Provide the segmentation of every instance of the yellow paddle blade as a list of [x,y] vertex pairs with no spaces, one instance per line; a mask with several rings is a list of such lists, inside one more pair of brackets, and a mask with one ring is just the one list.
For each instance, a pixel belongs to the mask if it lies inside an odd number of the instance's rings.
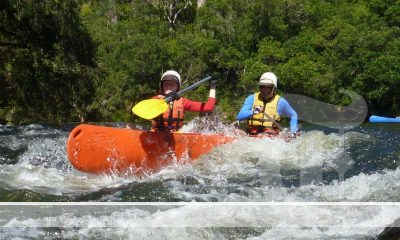
[[142,118],[149,120],[153,119],[158,116],[165,112],[168,108],[168,105],[164,99],[147,99],[149,100],[144,100],[135,105],[132,109],[132,112],[136,115]]

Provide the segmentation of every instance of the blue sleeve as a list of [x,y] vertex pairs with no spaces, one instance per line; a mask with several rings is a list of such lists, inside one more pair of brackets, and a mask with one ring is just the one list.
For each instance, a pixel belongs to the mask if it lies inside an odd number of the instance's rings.
[[242,107],[237,116],[237,120],[241,121],[249,118],[253,115],[253,111],[252,107],[254,100],[254,94],[253,94],[249,96],[248,96],[245,101]]
[[290,119],[290,129],[291,133],[296,133],[298,129],[297,123],[298,121],[297,114],[292,108],[286,99],[282,98],[280,98],[278,102],[277,111],[280,116],[289,117]]

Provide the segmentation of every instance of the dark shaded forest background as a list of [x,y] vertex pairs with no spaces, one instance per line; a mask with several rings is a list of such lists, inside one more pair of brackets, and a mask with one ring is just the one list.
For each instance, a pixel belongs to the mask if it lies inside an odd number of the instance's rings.
[[[274,71],[278,77],[279,93],[301,94],[324,102],[344,105],[349,104],[349,98],[339,92],[340,88],[355,91],[367,101],[370,113],[396,117],[400,112],[400,0],[253,0],[249,1],[231,0],[148,0],[138,1],[130,0],[78,1],[41,0],[37,1],[1,0],[0,5],[0,123],[21,124],[36,122],[62,123],[81,121],[142,121],[131,116],[131,108],[134,104],[153,95],[158,88],[160,76],[165,70],[174,69],[181,72],[185,87],[208,74],[218,77],[217,95],[218,103],[216,111],[226,117],[226,121],[233,121],[245,98],[258,88],[256,84],[263,71]],[[184,95],[192,99],[206,100],[209,88],[205,85]]]

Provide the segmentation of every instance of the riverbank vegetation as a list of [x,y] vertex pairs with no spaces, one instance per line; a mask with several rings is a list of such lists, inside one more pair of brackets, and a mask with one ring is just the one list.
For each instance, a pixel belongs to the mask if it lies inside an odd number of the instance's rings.
[[[147,0],[65,1],[47,0],[37,1],[3,0],[0,5],[0,118],[3,123],[23,124],[33,122],[108,121],[141,121],[131,115],[131,107],[141,100],[151,97],[157,90],[161,74],[170,68],[181,72],[185,87],[209,73],[219,79],[217,90],[218,102],[217,111],[229,121],[233,121],[246,96],[257,90],[256,82],[264,71],[274,71],[279,79],[278,88],[281,93],[301,94],[318,100],[334,104],[349,104],[347,96],[339,93],[340,88],[355,91],[366,100],[371,113],[385,115],[398,115],[400,111],[400,2],[388,0],[257,0],[247,1],[225,0]],[[206,100],[208,93],[207,85],[184,95],[197,100]]]

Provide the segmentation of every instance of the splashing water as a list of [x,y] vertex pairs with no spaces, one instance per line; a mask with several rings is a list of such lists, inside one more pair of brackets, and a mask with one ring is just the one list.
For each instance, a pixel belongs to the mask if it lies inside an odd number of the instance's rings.
[[[218,147],[194,162],[176,162],[158,172],[142,176],[94,175],[79,172],[72,167],[65,154],[65,143],[71,128],[63,129],[35,124],[21,127],[0,126],[0,189],[2,201],[27,201],[132,202],[229,202],[234,203],[311,202],[397,202],[400,198],[398,181],[400,172],[397,168],[400,156],[398,128],[391,126],[364,125],[351,131],[341,133],[308,125],[303,126],[303,136],[289,143],[280,138],[257,138],[239,137],[235,142]],[[184,219],[190,228],[151,228],[130,227],[138,222],[123,216],[118,219],[109,215],[98,217],[89,214],[84,225],[81,219],[69,219],[70,228],[45,229],[47,223],[58,222],[69,222],[62,215],[44,218],[40,221],[36,217],[0,219],[7,227],[0,230],[9,238],[42,238],[47,234],[72,238],[98,236],[101,240],[109,237],[126,238],[141,236],[148,238],[186,238],[199,239],[221,237],[261,239],[283,236],[287,238],[316,236],[324,238],[337,237],[370,237],[375,235],[400,215],[397,208],[374,207],[367,211],[355,207],[350,209],[322,207],[311,210],[304,206],[293,207],[248,208],[224,208],[219,206],[209,211],[200,207],[192,209],[187,206],[162,209],[160,204],[152,210],[146,209],[115,210],[110,213],[120,215],[129,211],[139,214],[154,214],[157,220],[149,221],[157,227],[176,219]],[[233,126],[221,124],[219,120],[195,118],[184,127],[185,132],[199,131],[205,134],[232,132]],[[236,212],[241,224],[250,228],[231,230],[232,218],[226,211]],[[216,228],[195,224],[198,220],[207,219],[203,213],[212,213]],[[303,221],[310,224],[305,227],[281,227],[290,225],[290,219],[298,219],[293,224]],[[110,232],[106,226],[127,226]],[[311,223],[318,222],[331,219],[326,226]],[[0,209],[2,216],[7,211]]]

